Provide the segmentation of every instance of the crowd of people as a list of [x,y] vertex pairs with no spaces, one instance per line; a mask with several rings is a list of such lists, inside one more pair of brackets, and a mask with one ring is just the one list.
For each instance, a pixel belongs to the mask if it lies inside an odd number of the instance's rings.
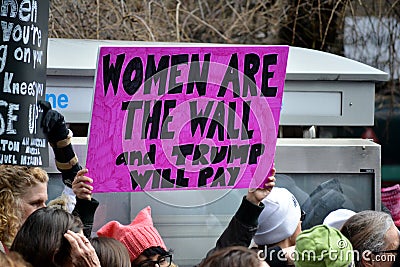
[[[168,248],[153,223],[151,211],[151,207],[144,208],[128,226],[112,220],[104,225],[93,235],[92,230],[94,215],[99,204],[92,196],[92,180],[85,169],[81,168],[70,141],[71,135],[65,124],[63,116],[48,106],[42,124],[55,155],[56,165],[62,174],[63,181],[77,199],[72,211],[55,202],[47,206],[47,184],[49,179],[47,174],[42,168],[5,165],[0,165],[0,266],[64,267],[118,267],[132,266],[143,267],[162,267],[175,266],[172,249]],[[250,189],[216,243],[198,264],[197,267],[255,267],[270,266],[274,267],[287,266],[308,267],[319,266],[339,267],[400,266],[400,257],[399,253],[400,233],[396,227],[390,214],[384,212],[370,210],[358,212],[346,210],[337,210],[326,216],[323,223],[302,231],[302,223],[307,215],[293,194],[287,189],[275,186],[275,168],[263,188]]]

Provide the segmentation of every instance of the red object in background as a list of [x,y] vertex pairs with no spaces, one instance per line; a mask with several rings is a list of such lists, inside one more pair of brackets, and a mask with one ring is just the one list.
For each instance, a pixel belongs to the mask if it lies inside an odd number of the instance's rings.
[[376,135],[373,129],[369,127],[362,133],[361,137],[364,139],[370,139],[374,141],[375,143],[379,143],[379,140]]
[[395,186],[380,189],[382,194],[381,198],[382,202],[390,211],[391,213],[396,226],[400,228],[400,184],[393,185]]

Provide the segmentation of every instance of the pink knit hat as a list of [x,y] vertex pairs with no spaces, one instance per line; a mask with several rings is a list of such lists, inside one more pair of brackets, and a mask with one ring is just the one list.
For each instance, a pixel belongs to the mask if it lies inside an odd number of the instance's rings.
[[107,223],[103,227],[98,230],[97,235],[100,236],[112,237],[120,241],[125,245],[128,250],[130,257],[131,263],[145,250],[151,247],[156,247],[158,246],[166,250],[167,249],[160,235],[156,229],[153,225],[151,214],[151,209],[148,205],[147,207],[143,209],[137,214],[136,218],[132,221],[130,225],[125,226],[116,221],[112,221]]
[[390,210],[393,220],[394,221],[396,226],[400,227],[400,184],[393,185],[395,186],[380,189],[382,190],[381,191],[381,199],[383,204]]

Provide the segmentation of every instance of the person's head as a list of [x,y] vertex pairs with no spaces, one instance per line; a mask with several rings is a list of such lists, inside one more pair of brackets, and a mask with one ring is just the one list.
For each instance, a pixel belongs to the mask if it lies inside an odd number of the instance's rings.
[[399,246],[399,233],[390,215],[386,213],[378,211],[366,210],[355,214],[347,220],[341,228],[341,232],[349,239],[357,253],[357,257],[355,257],[356,266],[391,266],[393,262],[395,254],[392,250],[397,250]]
[[216,266],[221,267],[264,267],[269,265],[265,261],[260,259],[255,251],[241,246],[232,246],[221,249],[215,251],[200,264],[199,267],[212,267]]
[[63,210],[49,207],[45,207],[34,211],[26,220],[18,232],[14,240],[10,249],[11,251],[15,251],[23,255],[24,259],[33,265],[33,267],[40,267],[45,266],[49,267],[56,266],[65,266],[71,262],[71,248],[70,244],[64,235],[68,230],[78,233],[83,232],[83,225],[80,219]]
[[19,228],[28,216],[34,211],[39,208],[44,207],[48,197],[47,194],[47,189],[48,175],[44,170],[38,167],[29,167],[5,165],[0,165],[0,216],[1,220],[0,227],[0,239],[5,245],[10,246]]
[[353,264],[353,249],[349,240],[337,229],[326,225],[317,225],[310,229],[306,230],[299,234],[296,240],[295,253],[295,267],[351,267]]
[[160,267],[161,267],[176,266],[172,264],[172,255],[171,251],[167,251],[165,248],[159,247],[161,246],[156,247],[152,247],[148,248],[141,253],[132,263],[131,266],[134,267],[154,267],[156,262]]
[[323,224],[333,227],[339,230],[340,230],[344,223],[352,216],[356,214],[354,211],[346,209],[338,209],[329,213],[325,218],[323,222]]
[[7,254],[0,252],[0,266],[7,267],[31,267],[31,265],[24,260],[22,256],[19,253],[12,251]]
[[259,217],[259,226],[253,240],[258,246],[267,245],[274,245],[278,244],[282,247],[294,246],[297,235],[301,232],[301,222],[302,212],[299,204],[295,197],[287,189],[275,187],[267,197],[262,202],[265,206]]
[[118,267],[130,267],[131,265],[129,254],[125,246],[119,241],[113,238],[107,237],[94,237],[89,240],[94,248],[102,266],[113,267],[113,266]]
[[[160,235],[155,227],[154,227],[151,215],[151,208],[148,206],[139,212],[135,219],[128,225],[123,225],[116,221],[112,221],[106,224],[98,230],[97,235],[115,238],[125,245],[129,253],[130,259],[132,266],[139,266],[143,263],[150,261],[157,261],[170,262],[170,253],[167,249]],[[164,265],[160,266],[164,267]]]

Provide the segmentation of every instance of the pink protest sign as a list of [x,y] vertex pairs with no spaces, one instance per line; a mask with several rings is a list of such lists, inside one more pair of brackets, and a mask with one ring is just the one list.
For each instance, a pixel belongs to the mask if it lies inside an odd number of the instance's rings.
[[285,46],[239,46],[173,47],[100,47],[99,54],[86,166],[94,180],[94,192],[120,192],[241,188],[256,187],[264,184],[273,163],[274,159],[289,47]]

